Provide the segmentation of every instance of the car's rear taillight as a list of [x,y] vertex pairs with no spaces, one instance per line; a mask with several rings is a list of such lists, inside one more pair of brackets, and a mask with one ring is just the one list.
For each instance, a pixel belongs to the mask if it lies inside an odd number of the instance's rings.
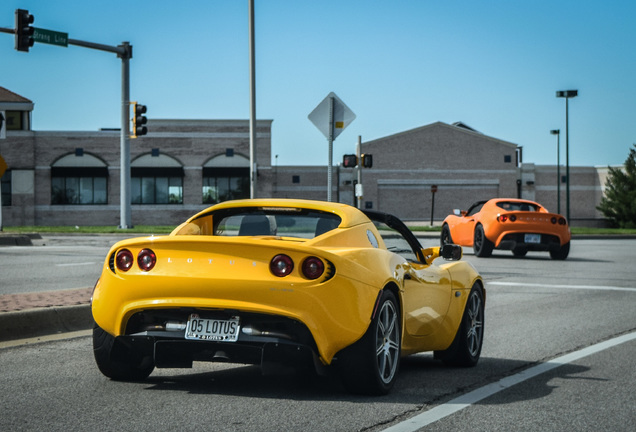
[[511,222],[515,222],[517,218],[516,215],[512,214],[514,215],[498,215],[497,220],[500,222],[507,222],[508,220]]
[[156,255],[152,250],[148,249],[142,249],[138,255],[137,260],[139,267],[142,271],[149,271],[155,266],[156,262]]
[[558,221],[559,225],[565,225],[567,224],[565,218],[562,217],[558,219],[560,220]]
[[289,275],[293,271],[294,265],[293,260],[288,256],[284,254],[280,254],[273,257],[270,263],[270,270],[275,276],[282,277]]
[[115,259],[116,267],[120,270],[124,272],[128,271],[132,266],[134,262],[134,258],[132,253],[127,249],[123,249],[118,251]]
[[324,273],[325,267],[323,261],[316,257],[312,256],[307,258],[303,261],[302,268],[302,272],[305,277],[312,280],[320,277]]

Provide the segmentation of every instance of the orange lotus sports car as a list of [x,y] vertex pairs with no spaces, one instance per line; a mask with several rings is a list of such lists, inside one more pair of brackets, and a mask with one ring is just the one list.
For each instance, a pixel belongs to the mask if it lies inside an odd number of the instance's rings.
[[462,250],[457,244],[424,249],[410,230],[396,217],[383,213],[365,211],[343,204],[304,200],[264,199],[229,201],[211,207],[189,218],[169,235],[121,240],[110,249],[92,296],[93,352],[99,371],[114,380],[144,380],[156,367],[189,368],[196,361],[213,361],[261,365],[264,374],[294,368],[338,372],[347,389],[355,393],[386,394],[394,384],[402,356],[432,350],[436,358],[451,366],[474,366],[479,360],[483,340],[485,291],[482,279],[469,263],[461,260]]
[[571,237],[569,227],[565,218],[559,214],[551,213],[541,205],[535,202],[521,199],[498,198],[474,203],[467,211],[455,210],[453,215],[447,216],[443,222],[441,234],[441,244],[456,244],[467,247],[472,247],[477,257],[489,257],[494,249],[511,250],[515,256],[523,257],[530,251],[548,251],[552,259],[565,260],[569,254]]

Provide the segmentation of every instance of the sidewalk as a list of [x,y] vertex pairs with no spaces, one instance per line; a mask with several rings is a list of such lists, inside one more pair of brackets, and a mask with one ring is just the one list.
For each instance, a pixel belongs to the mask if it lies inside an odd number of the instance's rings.
[[6,341],[74,331],[91,329],[93,324],[90,308],[90,299],[93,287],[88,288],[32,293],[0,295],[0,341]]

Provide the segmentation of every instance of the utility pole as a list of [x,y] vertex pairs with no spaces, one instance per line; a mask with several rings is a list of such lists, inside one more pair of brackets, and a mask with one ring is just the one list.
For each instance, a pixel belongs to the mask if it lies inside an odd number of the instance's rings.
[[250,150],[250,198],[256,198],[257,180],[256,147],[257,140],[256,125],[256,112],[255,89],[255,53],[254,18],[254,0],[249,0],[249,45],[250,57],[249,61],[250,69]]

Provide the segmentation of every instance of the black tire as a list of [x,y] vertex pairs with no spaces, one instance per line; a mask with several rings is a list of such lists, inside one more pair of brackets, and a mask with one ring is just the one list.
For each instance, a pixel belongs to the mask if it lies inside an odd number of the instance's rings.
[[568,257],[570,248],[570,241],[562,246],[557,250],[553,251],[550,251],[550,257],[554,260],[564,260]]
[[512,250],[513,255],[516,257],[524,257],[527,255],[528,251],[526,248],[522,247],[517,247]]
[[443,351],[435,351],[435,358],[442,360],[447,366],[466,367],[470,367],[475,366],[478,362],[483,344],[484,326],[484,300],[482,286],[477,282],[472,288],[469,295],[461,322],[454,339],[449,348]]
[[447,244],[453,244],[453,242],[448,224],[444,224],[441,231],[440,240],[440,246],[443,246]]
[[486,238],[482,225],[478,224],[475,228],[474,233],[474,237],[473,246],[474,254],[478,257],[487,257],[491,256],[494,248],[494,244]]
[[129,349],[119,342],[111,335],[95,324],[93,331],[93,350],[96,363],[102,374],[114,380],[127,381],[141,381],[147,378],[152,372],[155,366],[152,357],[148,356],[144,356],[139,353]]
[[394,294],[388,290],[384,290],[379,301],[379,308],[363,338],[341,352],[338,356],[339,369],[344,386],[349,392],[357,394],[378,395],[387,394],[394,385],[399,368],[401,348],[401,321],[397,301]]

